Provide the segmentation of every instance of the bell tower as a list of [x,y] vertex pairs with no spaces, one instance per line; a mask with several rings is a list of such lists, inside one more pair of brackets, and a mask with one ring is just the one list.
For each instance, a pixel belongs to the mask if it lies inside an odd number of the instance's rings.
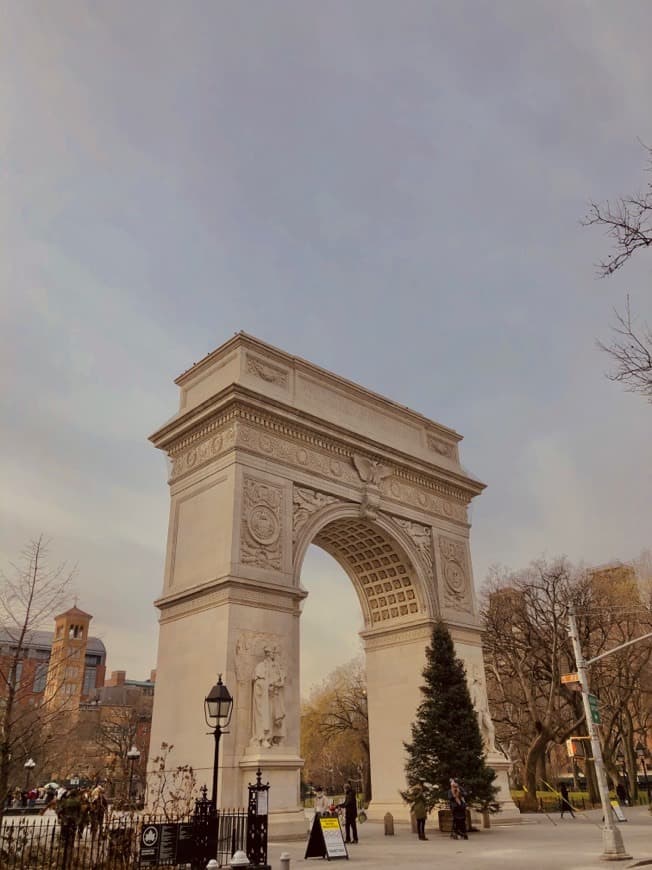
[[78,709],[83,687],[85,659],[91,615],[79,609],[76,605],[55,618],[55,630],[48,670],[44,696],[44,705],[72,712]]

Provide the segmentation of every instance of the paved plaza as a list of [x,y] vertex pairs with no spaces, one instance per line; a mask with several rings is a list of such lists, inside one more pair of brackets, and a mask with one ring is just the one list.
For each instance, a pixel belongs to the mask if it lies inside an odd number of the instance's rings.
[[[523,815],[520,822],[508,825],[496,825],[469,835],[469,841],[454,841],[446,834],[438,833],[430,822],[427,829],[428,841],[422,842],[404,825],[396,826],[395,837],[384,836],[383,824],[367,822],[359,826],[359,844],[348,846],[350,858],[346,864],[364,868],[412,868],[416,870],[476,869],[523,868],[527,870],[591,870],[608,865],[623,867],[642,866],[641,862],[652,861],[652,816],[645,807],[624,809],[628,822],[618,824],[631,861],[607,862],[601,860],[602,844],[600,825],[601,811],[595,810],[578,813],[576,819],[566,817],[561,821],[558,815]],[[290,868],[305,867],[322,863],[324,859],[304,859],[305,842],[270,842],[268,859],[274,870],[280,867],[280,857],[283,852],[290,853]]]

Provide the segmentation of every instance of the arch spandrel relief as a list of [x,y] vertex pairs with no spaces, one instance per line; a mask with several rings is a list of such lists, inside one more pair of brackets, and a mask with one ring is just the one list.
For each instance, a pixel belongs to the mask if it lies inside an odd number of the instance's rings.
[[282,523],[283,519],[282,504],[283,492],[281,487],[245,474],[243,480],[243,492],[240,555],[242,563],[264,569],[280,571],[282,567],[283,549]]

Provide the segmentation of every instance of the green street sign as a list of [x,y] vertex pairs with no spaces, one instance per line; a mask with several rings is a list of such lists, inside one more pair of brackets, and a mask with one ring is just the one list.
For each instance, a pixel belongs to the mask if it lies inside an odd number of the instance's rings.
[[592,694],[588,694],[588,698],[591,715],[591,719],[594,724],[601,724],[601,721],[598,703],[598,698]]

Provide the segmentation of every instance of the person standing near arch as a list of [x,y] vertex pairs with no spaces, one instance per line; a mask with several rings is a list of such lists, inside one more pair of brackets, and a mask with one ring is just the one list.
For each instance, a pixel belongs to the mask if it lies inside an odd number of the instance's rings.
[[358,844],[357,821],[357,800],[355,792],[351,784],[347,782],[345,785],[345,792],[344,801],[337,807],[345,809],[345,843]]

